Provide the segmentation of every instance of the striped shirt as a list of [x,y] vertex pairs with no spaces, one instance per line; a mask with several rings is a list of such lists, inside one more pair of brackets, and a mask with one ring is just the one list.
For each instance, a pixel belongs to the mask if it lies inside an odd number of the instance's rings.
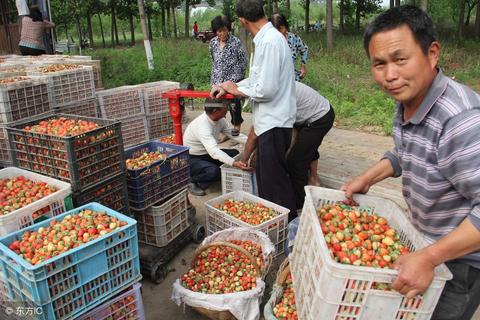
[[[447,77],[439,70],[425,98],[413,117],[403,122],[403,108],[401,104],[397,104],[397,112],[393,126],[394,149],[383,156],[391,161],[395,177],[402,176],[403,194],[409,209],[410,219],[416,228],[424,234],[431,243],[452,231],[467,217],[480,230],[480,95]],[[480,251],[458,259],[480,269]]]

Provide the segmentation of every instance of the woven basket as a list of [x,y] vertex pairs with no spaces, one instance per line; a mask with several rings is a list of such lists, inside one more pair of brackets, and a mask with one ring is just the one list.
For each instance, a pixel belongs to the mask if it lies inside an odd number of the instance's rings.
[[289,261],[287,257],[282,263],[279,268],[277,272],[276,280],[274,286],[272,290],[271,297],[265,305],[264,310],[264,316],[265,320],[277,320],[273,312],[273,309],[278,302],[281,298],[283,293],[283,285],[290,271]]

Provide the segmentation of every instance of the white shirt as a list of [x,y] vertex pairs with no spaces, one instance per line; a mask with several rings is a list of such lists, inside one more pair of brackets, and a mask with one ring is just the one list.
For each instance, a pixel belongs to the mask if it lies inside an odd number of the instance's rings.
[[257,136],[275,127],[292,128],[295,120],[296,108],[295,85],[295,78],[293,62],[292,62],[290,49],[284,36],[274,28],[272,24],[268,21],[259,31],[254,37],[255,51],[253,62],[250,67],[250,76],[238,83],[238,90],[250,97],[253,103],[252,108],[254,129]]
[[30,14],[27,2],[26,0],[16,0],[16,5],[19,17],[20,16],[24,15],[28,15]]
[[211,120],[205,112],[193,120],[187,127],[183,137],[184,145],[190,147],[189,153],[192,155],[204,155],[208,154],[213,158],[231,166],[233,165],[234,159],[220,149],[218,145],[218,138],[220,133],[226,134],[229,138],[245,145],[247,138],[243,133],[235,137],[231,136],[231,131],[233,127],[225,118],[215,121]]
[[299,125],[311,123],[321,118],[328,113],[330,109],[330,105],[329,101],[312,88],[302,83],[297,81],[296,86],[297,111],[295,124]]

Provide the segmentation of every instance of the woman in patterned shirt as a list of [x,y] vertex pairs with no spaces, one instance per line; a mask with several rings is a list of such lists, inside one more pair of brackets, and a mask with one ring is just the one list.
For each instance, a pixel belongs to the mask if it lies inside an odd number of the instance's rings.
[[[245,50],[240,40],[231,34],[231,23],[226,16],[216,16],[211,22],[211,27],[216,36],[211,40],[209,45],[212,62],[211,81],[211,86],[216,85],[230,80],[236,83],[244,79],[246,74],[247,63]],[[230,112],[234,129],[232,135],[238,135],[243,119],[241,115],[241,99],[235,99],[230,108]]]
[[271,18],[271,22],[275,28],[283,34],[287,38],[288,44],[291,50],[294,66],[296,65],[297,55],[300,55],[301,59],[301,65],[300,70],[295,69],[296,81],[301,81],[305,77],[307,72],[306,65],[308,58],[308,47],[302,40],[299,36],[289,31],[288,22],[284,15],[280,14],[274,14]]

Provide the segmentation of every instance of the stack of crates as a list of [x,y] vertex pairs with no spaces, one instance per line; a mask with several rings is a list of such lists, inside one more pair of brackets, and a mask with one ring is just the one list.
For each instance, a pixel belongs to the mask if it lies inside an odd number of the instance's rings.
[[145,109],[148,127],[148,131],[150,139],[158,139],[163,136],[168,135],[173,133],[173,122],[169,114],[168,99],[162,98],[162,94],[167,91],[179,88],[180,84],[178,82],[164,81],[160,81],[156,82],[146,83],[141,85],[143,93]]
[[[121,125],[119,121],[60,114],[45,114],[32,119],[18,122],[14,125],[7,127],[8,136],[10,141],[10,146],[15,166],[62,180],[68,182],[72,185],[74,204],[77,206],[94,201],[101,203],[119,212],[128,214],[128,200],[125,176],[125,165],[123,153],[123,143],[121,135]],[[98,127],[93,130],[74,136],[61,137],[29,131],[25,129],[41,122],[61,117],[69,119],[81,120],[96,123]]]
[[[0,318],[5,319],[15,317],[44,320],[57,319],[76,319],[84,315],[100,319],[112,316],[130,314],[129,319],[143,319],[144,313],[138,282],[141,279],[136,221],[111,209],[96,203],[90,203],[10,234],[0,239],[0,303],[7,308],[0,310]],[[51,226],[53,221],[69,220],[85,210],[101,213],[118,220],[119,224],[96,237],[76,246],[71,247],[65,251],[57,251],[58,247],[52,249],[58,253],[40,263],[31,263],[9,248],[11,244],[22,239],[26,232],[38,232]],[[107,317],[101,317],[107,312]]]
[[[426,292],[411,299],[391,289],[392,282],[398,275],[398,271],[384,268],[376,268],[337,263],[331,256],[320,225],[317,210],[323,206],[343,201],[345,196],[343,191],[307,186],[305,202],[302,213],[293,251],[289,257],[299,319],[311,320],[320,319],[357,319],[361,320],[376,319],[430,319],[445,284],[452,276],[444,264],[436,266],[433,280]],[[397,231],[401,240],[412,252],[428,245],[424,236],[419,233],[411,223],[404,212],[392,200],[365,195],[355,195],[354,199],[359,205],[360,211],[376,214],[387,219],[389,225]]]
[[190,168],[188,147],[163,143],[158,141],[151,141],[128,149],[124,153],[126,159],[134,159],[146,153],[157,152],[163,154],[163,158],[145,167],[137,168],[127,168],[127,179],[129,202],[132,213],[138,223],[138,230],[139,242],[159,247],[166,246],[189,227],[187,211],[188,199],[187,187],[190,180]]
[[149,137],[144,107],[143,94],[140,86],[124,86],[96,92],[101,118],[114,119],[121,121],[123,139],[125,147],[136,145],[148,141]]
[[47,112],[51,110],[51,93],[48,86],[47,77],[27,76],[18,75],[13,77],[0,78],[0,166],[5,167],[13,165],[13,161],[10,156],[9,143],[6,128],[18,121]]

